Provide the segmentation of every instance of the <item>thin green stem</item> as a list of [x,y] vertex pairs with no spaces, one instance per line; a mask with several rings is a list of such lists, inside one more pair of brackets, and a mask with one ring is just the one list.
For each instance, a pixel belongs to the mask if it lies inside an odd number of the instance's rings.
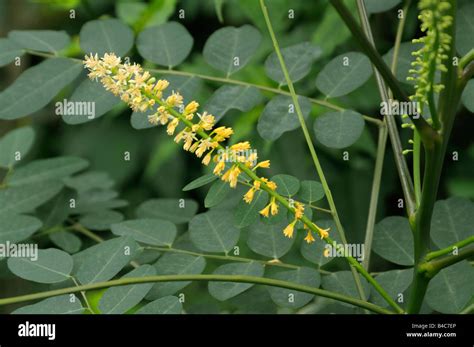
[[[307,127],[305,121],[293,84],[288,72],[285,62],[281,53],[279,45],[273,29],[267,9],[265,5],[264,0],[260,0],[260,6],[265,19],[266,25],[273,43],[274,49],[279,61],[295,107],[299,122],[314,163],[317,172],[326,195],[327,200],[333,215],[334,220],[336,224],[341,241],[345,244],[348,242],[334,202],[331,191],[320,163],[313,143]],[[366,298],[361,282],[356,270],[352,266],[351,269],[357,289],[362,300],[365,300]]]
[[258,284],[265,285],[298,291],[329,298],[361,307],[376,313],[385,314],[392,314],[394,312],[371,303],[337,293],[328,291],[321,289],[285,281],[261,277],[238,275],[231,275],[202,274],[198,275],[166,275],[123,278],[115,280],[59,289],[43,292],[2,299],[0,299],[0,306],[11,304],[36,300],[72,293],[133,284],[151,283],[160,282],[195,281],[216,281]]
[[[87,298],[86,293],[85,291],[81,291],[80,293],[87,307],[87,309],[92,313],[90,314],[95,314],[95,313],[92,309],[90,304]],[[72,281],[73,281],[76,286],[77,287],[81,286],[80,285],[76,279],[75,277],[71,276]]]
[[372,186],[367,223],[364,245],[364,258],[362,264],[366,270],[369,270],[370,258],[377,211],[378,200],[382,175],[384,158],[385,158],[385,151],[388,134],[386,126],[379,127],[379,130],[377,152],[375,165]]
[[474,243],[474,236],[471,236],[448,247],[435,251],[428,253],[425,258],[426,262],[434,259],[451,253],[452,254],[455,249],[458,249],[466,246],[472,243]]
[[84,235],[97,242],[100,243],[104,241],[104,239],[99,236],[81,225],[77,223],[70,227],[69,228],[71,229],[81,233]]
[[[155,250],[161,252],[166,252],[173,253],[184,254],[222,261],[231,261],[248,263],[253,262],[259,263],[265,266],[272,266],[285,268],[292,269],[299,269],[302,267],[297,265],[285,263],[278,259],[268,260],[261,260],[243,257],[224,255],[220,255],[196,252],[180,249],[169,247],[163,247],[147,246],[143,249]],[[320,269],[317,270],[323,274],[331,274],[331,272]]]
[[417,208],[419,207],[420,203],[422,187],[421,180],[421,140],[418,132],[414,128],[413,147],[413,174],[414,182],[415,200]]
[[430,279],[434,277],[438,272],[447,267],[457,263],[463,260],[468,259],[474,256],[474,246],[472,247],[467,247],[460,250],[458,254],[454,255],[454,254],[444,257],[435,259],[428,262],[421,263],[419,266],[419,271],[424,274],[424,276]]
[[332,214],[332,211],[327,209],[312,205],[312,204],[307,205],[311,208],[325,213]]
[[467,54],[460,59],[459,63],[459,67],[461,70],[465,68],[470,62],[474,61],[474,48],[472,48]]

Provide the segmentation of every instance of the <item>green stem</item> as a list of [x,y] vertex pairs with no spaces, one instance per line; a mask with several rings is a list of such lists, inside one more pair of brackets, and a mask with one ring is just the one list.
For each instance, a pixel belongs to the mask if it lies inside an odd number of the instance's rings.
[[466,246],[472,243],[474,243],[474,236],[471,236],[448,247],[435,251],[428,253],[425,258],[425,261],[429,261],[439,257],[445,255],[452,253],[456,247],[458,249]]
[[[351,14],[349,10],[341,0],[329,0],[352,33],[354,38],[360,47],[375,66],[387,85],[388,85],[396,99],[405,102],[409,102],[409,99],[392,73],[375,48],[370,42]],[[433,143],[433,139],[436,138],[438,134],[434,130],[426,121],[423,117],[418,117],[414,118],[413,115],[409,115],[413,123],[420,133],[423,143],[430,147]]]
[[[413,183],[403,151],[398,131],[398,126],[394,117],[391,114],[390,116],[383,118],[387,125],[398,174],[402,188],[403,193],[406,204],[406,209],[409,216],[413,215],[415,211],[415,201]],[[373,37],[365,7],[365,5],[363,1],[358,0],[357,5],[358,3],[359,16],[362,24],[363,32],[372,48],[376,46]],[[385,82],[380,73],[376,68],[375,64],[373,64],[375,76],[381,98],[384,103],[387,104],[391,101],[392,93],[388,91]],[[399,28],[405,23],[401,22],[397,31],[397,35],[394,50],[399,50],[399,43],[397,44],[401,39],[403,30]],[[392,59],[392,70],[395,71],[397,63],[396,59]],[[404,9],[405,14],[408,10],[408,2]],[[394,51],[394,58],[396,56]]]
[[[315,166],[317,172],[324,190],[338,230],[341,241],[345,244],[348,242],[334,202],[331,191],[320,163],[313,143],[307,127],[304,118],[293,84],[288,72],[285,62],[281,53],[277,39],[274,32],[264,0],[260,0],[260,4],[271,39],[273,43],[274,49],[277,56],[292,98],[301,127]],[[361,282],[356,270],[352,266],[351,269],[357,289],[362,300],[365,300],[366,298]]]
[[241,275],[231,275],[202,274],[198,275],[166,275],[123,278],[115,280],[59,289],[37,293],[2,299],[0,299],[0,306],[5,305],[42,299],[55,296],[86,291],[132,284],[136,284],[160,282],[195,281],[217,281],[258,284],[288,289],[325,297],[350,304],[367,309],[373,312],[383,314],[392,314],[393,312],[374,304],[340,294],[308,286],[285,281],[267,278]]
[[420,272],[424,273],[425,276],[430,279],[434,277],[438,272],[447,267],[457,263],[463,260],[468,259],[474,256],[474,247],[468,247],[463,249],[456,255],[452,255],[420,264],[419,268]]
[[362,264],[366,270],[369,270],[370,258],[377,211],[378,200],[382,175],[386,144],[388,135],[386,125],[379,128],[377,152],[375,165],[372,186],[367,223],[364,245],[364,259]]
[[[95,314],[95,313],[92,309],[90,304],[85,293],[86,293],[85,291],[81,291],[80,293],[86,305],[88,310],[89,310],[91,314]],[[77,287],[81,286],[80,285],[76,279],[76,278],[71,276],[72,281],[73,281],[76,286]]]
[[100,243],[104,241],[104,239],[84,227],[80,224],[77,223],[70,227],[70,229],[74,230],[83,234],[84,235],[97,242]]
[[474,48],[473,48],[464,56],[463,56],[459,62],[459,67],[461,70],[465,68],[470,62],[474,61]]
[[[230,261],[250,263],[251,262],[256,262],[261,264],[265,266],[272,266],[298,270],[301,266],[285,263],[277,259],[270,260],[270,261],[241,257],[225,255],[219,255],[213,254],[201,253],[180,249],[169,247],[160,247],[148,246],[143,249],[157,250],[155,251],[173,253],[184,254],[222,261]],[[331,274],[331,272],[320,269],[317,270],[323,274]]]
[[421,182],[421,140],[419,135],[416,129],[414,129],[413,148],[413,172],[414,184],[415,198],[416,206],[419,207],[420,203],[422,187]]

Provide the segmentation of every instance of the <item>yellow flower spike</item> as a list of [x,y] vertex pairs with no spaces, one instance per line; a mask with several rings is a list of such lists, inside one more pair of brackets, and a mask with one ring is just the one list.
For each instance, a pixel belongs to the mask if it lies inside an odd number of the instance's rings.
[[262,216],[267,217],[268,217],[270,212],[270,208],[271,204],[269,204],[266,206],[261,210],[259,212]]
[[315,238],[313,236],[311,231],[308,231],[306,237],[303,239],[309,244],[315,242]]
[[254,195],[256,189],[253,187],[251,188],[250,188],[244,196],[243,199],[247,204],[249,204],[253,201]]
[[[225,168],[225,163],[222,159],[221,161],[218,161],[213,171],[213,174],[218,176],[218,175],[222,174],[221,173]],[[217,156],[216,157],[217,159]]]
[[278,204],[276,202],[275,197],[272,197],[271,200],[270,204],[271,206],[271,214],[272,216],[278,214]]
[[295,220],[289,224],[283,231],[284,236],[289,237],[287,238],[292,238],[293,236],[294,231],[294,227],[296,223],[296,220]]

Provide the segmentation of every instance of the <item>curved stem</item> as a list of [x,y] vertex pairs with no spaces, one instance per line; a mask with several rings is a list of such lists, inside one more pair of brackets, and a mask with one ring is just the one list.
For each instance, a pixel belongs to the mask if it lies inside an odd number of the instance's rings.
[[468,259],[474,256],[474,247],[463,248],[457,255],[452,255],[426,262],[419,265],[419,271],[423,273],[428,278],[433,278],[438,272],[447,267],[457,263],[463,260]]
[[364,308],[376,313],[387,314],[395,313],[391,311],[371,303],[337,293],[332,292],[321,289],[295,283],[273,279],[260,277],[240,275],[214,275],[216,274],[204,275],[200,275],[165,275],[123,278],[120,279],[60,289],[37,293],[2,299],[0,299],[0,306],[17,303],[35,300],[66,294],[125,285],[134,284],[161,282],[192,281],[217,281],[243,283],[248,283],[265,285],[298,291],[325,297]]
[[[313,143],[307,127],[304,118],[293,84],[286,67],[286,64],[281,53],[278,42],[275,35],[264,0],[260,0],[260,4],[272,42],[287,84],[291,94],[292,99],[296,109],[297,116],[314,163],[317,172],[326,195],[327,200],[333,215],[334,220],[336,224],[341,241],[345,244],[348,242],[334,202],[331,191],[320,163]],[[351,265],[351,269],[355,283],[361,299],[365,300],[366,298],[360,279],[356,270]]]
[[458,248],[458,249],[466,246],[472,243],[474,243],[474,236],[472,236],[468,238],[458,242],[448,247],[435,251],[428,253],[425,258],[426,261],[429,261],[438,257],[449,254],[453,252],[454,248]]

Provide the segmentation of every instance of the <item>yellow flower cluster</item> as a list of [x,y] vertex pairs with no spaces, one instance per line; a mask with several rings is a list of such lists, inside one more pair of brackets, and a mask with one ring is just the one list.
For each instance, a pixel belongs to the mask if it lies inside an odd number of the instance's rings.
[[[248,141],[236,143],[225,149],[220,144],[225,141],[233,134],[233,128],[222,126],[215,128],[215,117],[207,112],[197,113],[199,105],[196,101],[192,101],[185,105],[183,98],[178,92],[173,91],[164,99],[163,92],[170,85],[167,80],[157,80],[153,77],[138,64],[121,63],[121,58],[110,52],[100,59],[97,55],[85,56],[84,65],[90,71],[89,78],[100,81],[108,90],[125,102],[135,111],[145,112],[151,109],[153,113],[148,116],[148,120],[151,124],[167,126],[167,135],[174,135],[176,130],[180,123],[184,123],[184,127],[173,137],[176,143],[183,143],[183,149],[195,154],[199,158],[203,158],[202,163],[207,166],[212,160],[215,164],[213,173],[229,184],[231,188],[236,188],[243,167],[255,171],[259,168],[270,168],[270,160],[257,162],[258,157]],[[260,190],[263,182],[268,190],[274,191],[278,188],[276,184],[264,177],[258,177],[243,198],[245,202],[250,204],[253,200],[256,191]],[[304,204],[295,201],[294,206],[295,218],[284,230],[285,236],[292,238],[296,223],[304,216]],[[259,213],[265,217],[278,214],[279,206],[275,196],[271,196],[269,202]],[[308,232],[305,240],[310,243],[315,241],[310,229],[304,222],[304,227]],[[324,230],[314,224],[322,238],[328,236],[328,229]],[[196,115],[198,122],[192,122]],[[155,102],[157,107],[155,112]]]

